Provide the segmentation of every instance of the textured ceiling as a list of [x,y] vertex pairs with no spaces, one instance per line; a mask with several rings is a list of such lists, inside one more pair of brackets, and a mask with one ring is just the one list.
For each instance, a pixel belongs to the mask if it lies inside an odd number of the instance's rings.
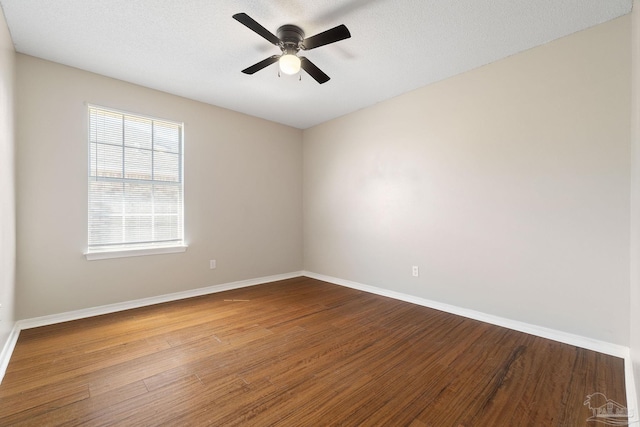
[[[166,0],[0,0],[17,51],[23,53],[304,129],[408,91],[494,61],[631,12],[632,0],[276,0],[268,1]],[[310,36],[340,24],[345,24],[353,36],[349,39],[305,52],[306,56],[332,78],[321,86],[303,72],[301,81],[291,76],[278,77],[276,63],[251,76],[242,74],[241,70],[269,56],[280,53],[278,49],[233,19],[232,14],[245,12],[273,33],[283,24],[297,24]]]

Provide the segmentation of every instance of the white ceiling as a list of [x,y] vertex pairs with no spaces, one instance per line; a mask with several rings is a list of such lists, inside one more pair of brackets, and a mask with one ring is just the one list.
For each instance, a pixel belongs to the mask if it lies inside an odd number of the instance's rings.
[[[232,1],[209,0],[0,0],[17,51],[38,57],[303,129],[516,53],[631,12],[632,0],[244,0]],[[283,24],[297,24],[310,36],[344,23],[353,35],[348,39],[303,53],[332,78],[321,86],[303,71],[301,80],[289,76],[277,77],[277,63],[251,76],[242,74],[240,70],[281,51],[233,19],[232,14],[245,12],[273,33]]]

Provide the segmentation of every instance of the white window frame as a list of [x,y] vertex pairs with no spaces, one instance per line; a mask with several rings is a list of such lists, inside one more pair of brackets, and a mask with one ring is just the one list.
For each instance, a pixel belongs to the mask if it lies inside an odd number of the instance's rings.
[[[184,214],[184,123],[111,108],[97,105],[87,104],[87,124],[88,172],[88,182],[87,232],[89,233],[90,223],[89,212],[91,200],[89,194],[91,181],[99,181],[100,177],[92,176],[91,153],[92,148],[91,129],[91,110],[98,110],[120,115],[149,120],[153,122],[161,122],[179,126],[180,131],[179,138],[179,183],[181,191],[182,201],[179,214],[182,221],[180,229],[182,235],[177,238],[165,243],[155,242],[127,244],[127,243],[98,246],[90,246],[87,240],[87,249],[84,253],[87,260],[95,260],[139,256],[185,252],[187,248],[184,238],[185,219]],[[108,178],[109,181],[126,183],[131,181],[123,175],[121,179]],[[153,179],[149,181],[162,185],[167,182]],[[123,133],[123,147],[125,147],[125,137]],[[153,145],[150,151],[155,152]],[[123,161],[123,172],[125,166]]]

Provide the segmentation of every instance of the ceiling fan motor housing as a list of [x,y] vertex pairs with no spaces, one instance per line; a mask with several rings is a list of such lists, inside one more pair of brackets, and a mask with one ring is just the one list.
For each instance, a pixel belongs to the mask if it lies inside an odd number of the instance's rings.
[[297,53],[300,49],[301,43],[304,39],[305,35],[304,31],[298,26],[286,24],[277,29],[277,34],[278,38],[282,41],[282,47],[284,52],[293,54]]

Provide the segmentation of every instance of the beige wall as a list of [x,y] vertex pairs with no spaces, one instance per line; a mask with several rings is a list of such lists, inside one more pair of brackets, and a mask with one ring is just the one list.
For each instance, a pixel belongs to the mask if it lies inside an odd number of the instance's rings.
[[[218,284],[298,271],[302,269],[302,157],[302,131],[241,114],[19,54],[17,58],[17,207],[18,213],[17,316],[22,319],[177,292]],[[188,249],[185,253],[94,261],[86,261],[83,255],[87,242],[87,103],[185,122],[185,224]],[[217,259],[217,269],[209,270],[209,259]]]
[[631,303],[630,312],[630,345],[635,374],[636,394],[639,400],[636,404],[636,408],[640,409],[640,0],[634,0],[632,16],[633,27],[632,32],[632,67],[633,71],[632,76],[632,158],[633,165],[632,186],[632,209],[631,224],[632,230],[631,239],[631,292],[630,299]]
[[14,149],[15,145],[14,130],[14,70],[15,54],[12,42],[2,10],[0,8],[0,305],[0,350],[2,349],[14,324],[15,262],[16,258],[15,239],[15,160]]
[[[310,129],[304,132],[304,249],[306,270],[623,345],[629,343],[630,75],[630,17],[627,16],[418,90]],[[420,267],[420,278],[411,277],[412,264]]]

